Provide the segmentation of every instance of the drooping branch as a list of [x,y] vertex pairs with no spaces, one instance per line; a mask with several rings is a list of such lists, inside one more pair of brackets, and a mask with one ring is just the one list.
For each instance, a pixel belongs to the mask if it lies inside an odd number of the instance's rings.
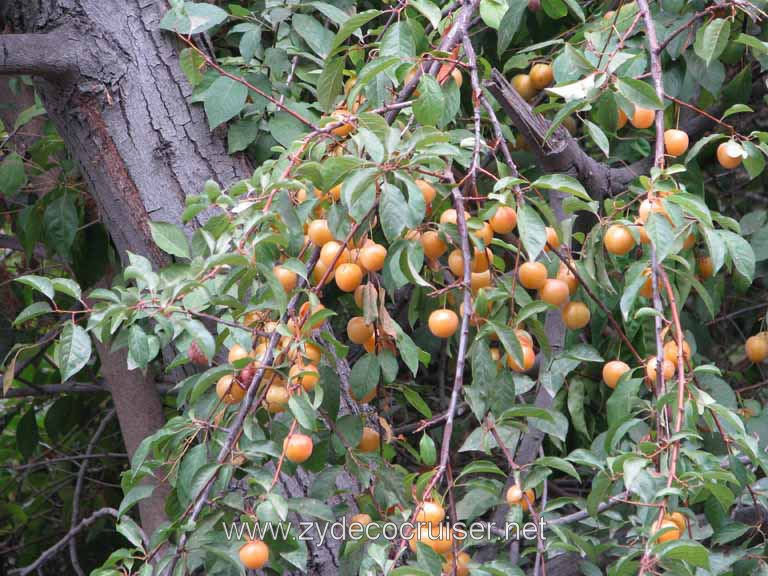
[[59,30],[46,33],[16,34],[8,34],[0,35],[0,75],[34,75],[49,78],[61,78],[79,70],[75,51],[62,48],[68,45],[69,35]]
[[[69,530],[65,536],[48,549],[34,562],[26,567],[11,571],[8,573],[18,576],[25,576],[34,572],[58,553],[66,546],[69,541],[102,517],[107,516],[118,518],[118,511],[113,508],[101,508]],[[145,535],[142,539],[146,540]]]
[[598,162],[585,153],[574,138],[560,125],[546,141],[544,138],[551,123],[539,114],[534,114],[530,106],[507,81],[499,71],[493,69],[490,81],[485,85],[500,104],[514,125],[523,136],[545,172],[553,172],[571,175],[579,179],[596,199],[622,192],[634,178],[648,169],[645,162],[627,167],[614,168]]

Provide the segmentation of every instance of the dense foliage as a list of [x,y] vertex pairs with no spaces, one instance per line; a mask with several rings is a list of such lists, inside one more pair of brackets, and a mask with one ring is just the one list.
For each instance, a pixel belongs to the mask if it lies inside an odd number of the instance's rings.
[[[201,570],[207,574],[239,573],[244,541],[227,539],[222,523],[350,520],[405,522],[446,516],[451,522],[544,520],[546,533],[515,548],[501,536],[410,542],[382,538],[341,544],[339,573],[467,574],[538,573],[564,553],[585,573],[749,574],[766,572],[763,518],[768,413],[763,411],[763,366],[768,354],[763,305],[768,241],[764,188],[766,31],[766,2],[610,2],[471,0],[439,7],[429,0],[391,4],[341,2],[208,4],[175,1],[160,26],[184,45],[180,63],[213,129],[227,129],[230,154],[246,152],[256,167],[251,178],[226,187],[210,180],[188,196],[184,222],[153,222],[151,235],[170,263],[158,270],[145,255],[132,254],[110,286],[92,287],[113,259],[101,226],[86,227],[90,212],[86,197],[66,181],[38,199],[27,182],[45,170],[60,143],[52,132],[36,142],[28,162],[11,152],[0,163],[0,190],[18,206],[9,218],[24,251],[4,263],[15,297],[25,303],[13,324],[27,333],[7,355],[4,389],[98,377],[92,339],[128,351],[128,365],[168,382],[184,367],[189,375],[171,382],[167,426],[145,440],[122,477],[117,529],[129,542],[113,547],[99,575]],[[70,394],[56,401],[2,401],[5,430],[0,442],[10,461],[29,459],[81,422],[66,422],[84,401]],[[611,175],[628,166],[638,172],[623,190],[599,189],[577,169],[552,171],[546,141],[576,145]],[[144,540],[131,512],[151,491],[150,476],[170,484],[169,525]],[[0,529],[16,534],[44,503],[19,483],[19,467],[0,474],[13,500],[0,515]],[[273,573],[305,569],[312,553],[294,527],[287,538],[264,537]],[[494,68],[510,79],[522,119],[539,112],[552,122],[537,135],[488,91]],[[60,268],[24,269],[40,241]],[[217,48],[215,61],[191,39],[208,32]],[[52,349],[42,360],[28,343],[48,334]],[[193,231],[183,225],[202,214],[206,223]]]

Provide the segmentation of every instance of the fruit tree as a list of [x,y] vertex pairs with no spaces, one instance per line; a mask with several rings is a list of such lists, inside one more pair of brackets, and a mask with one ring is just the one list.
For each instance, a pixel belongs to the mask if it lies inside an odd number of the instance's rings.
[[[0,9],[4,107],[0,107],[0,188],[2,203],[3,378],[0,486],[9,497],[0,507],[0,567],[13,573],[182,574],[443,574],[768,574],[765,549],[768,425],[765,390],[768,224],[765,165],[768,154],[768,4],[765,0],[577,2],[573,0],[414,0],[314,2],[168,2],[57,0],[39,3],[8,0]],[[365,530],[362,538],[325,530],[343,521]],[[535,526],[531,536],[508,530],[511,524]]]

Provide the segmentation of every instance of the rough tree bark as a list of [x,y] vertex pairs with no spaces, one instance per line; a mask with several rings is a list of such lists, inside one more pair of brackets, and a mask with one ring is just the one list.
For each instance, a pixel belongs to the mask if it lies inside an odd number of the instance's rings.
[[[101,0],[42,0],[33,4],[22,0],[12,0],[0,5],[0,29],[7,33],[0,37],[0,74],[34,74],[37,88],[47,110],[80,168],[123,260],[129,251],[149,257],[157,266],[166,263],[166,257],[151,242],[149,220],[180,223],[187,193],[199,193],[205,180],[213,179],[224,185],[250,176],[245,158],[228,156],[222,135],[210,131],[201,108],[189,105],[191,90],[178,65],[177,47],[171,36],[158,30],[165,4],[140,0],[105,2]],[[111,390],[127,451],[131,457],[141,440],[165,424],[157,385],[138,371],[128,372],[124,352],[110,353],[104,346],[97,346],[106,383]],[[164,486],[139,504],[143,528],[149,535],[165,520],[164,501],[167,491]],[[309,562],[314,575],[339,573],[338,543],[330,540],[312,550]],[[294,478],[280,478],[285,493],[304,497],[312,479],[301,474]],[[345,473],[336,480],[340,489],[351,490],[356,483]],[[358,410],[346,393],[342,395],[342,412]],[[339,374],[348,374],[350,368],[340,359]]]
[[[225,185],[249,175],[245,160],[228,156],[222,137],[210,132],[202,110],[189,105],[190,88],[179,69],[176,48],[170,36],[159,31],[158,24],[165,8],[162,3],[128,0],[107,3],[100,0],[44,0],[32,3],[22,0],[10,0],[0,5],[0,28],[7,33],[0,37],[0,74],[32,74],[47,111],[77,162],[122,258],[129,251],[149,257],[155,264],[165,263],[165,257],[152,245],[148,222],[155,219],[179,223],[187,193],[197,193],[206,179],[212,178]],[[165,423],[158,389],[138,371],[128,371],[120,353],[114,355],[99,349],[106,382],[112,392],[127,450],[131,455],[140,441]],[[144,530],[150,534],[164,519],[164,489],[157,489],[153,497],[139,504]]]

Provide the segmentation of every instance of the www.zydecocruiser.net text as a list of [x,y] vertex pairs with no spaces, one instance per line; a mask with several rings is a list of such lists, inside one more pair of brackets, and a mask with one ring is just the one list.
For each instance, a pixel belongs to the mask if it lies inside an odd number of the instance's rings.
[[314,541],[321,545],[328,539],[353,541],[358,540],[377,540],[381,538],[393,541],[415,536],[417,540],[446,538],[449,534],[458,541],[468,537],[472,540],[489,539],[493,537],[501,537],[508,540],[513,539],[535,540],[540,534],[541,540],[546,540],[544,528],[545,521],[540,518],[538,523],[530,522],[523,523],[511,522],[500,524],[489,522],[461,523],[435,525],[387,522],[372,522],[365,524],[358,522],[349,522],[344,518],[339,521],[330,523],[309,521],[293,523],[289,522],[276,523],[266,522],[222,522],[226,540],[287,540],[292,533],[297,539],[304,541]]

